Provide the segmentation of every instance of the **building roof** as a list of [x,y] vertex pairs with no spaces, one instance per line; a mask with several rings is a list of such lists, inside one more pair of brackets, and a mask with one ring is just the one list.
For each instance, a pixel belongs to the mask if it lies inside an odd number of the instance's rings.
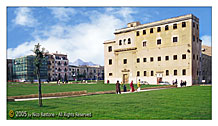
[[175,17],[174,17],[167,19],[162,20],[149,23],[143,24],[138,23],[138,25],[131,27],[127,27],[119,29],[116,29],[114,33],[115,34],[117,34],[127,32],[141,29],[149,27],[153,27],[155,26],[162,25],[175,22],[184,20],[191,19],[196,20],[198,23],[199,19],[197,17],[192,14],[188,14],[186,15]]
[[212,56],[212,47],[210,46],[202,45],[202,54],[209,55],[207,56]]
[[114,43],[117,41],[115,40],[107,40],[102,44],[107,44]]

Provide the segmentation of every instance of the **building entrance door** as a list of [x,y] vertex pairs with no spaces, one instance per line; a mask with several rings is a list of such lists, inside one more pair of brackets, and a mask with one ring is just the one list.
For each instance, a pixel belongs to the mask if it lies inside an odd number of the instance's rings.
[[161,81],[162,83],[162,77],[157,77],[157,83],[158,85]]
[[128,83],[129,79],[129,78],[128,74],[123,74],[123,82],[124,84]]
[[161,81],[162,83],[162,79],[163,75],[162,72],[159,72],[156,74],[157,78],[157,83],[158,85]]

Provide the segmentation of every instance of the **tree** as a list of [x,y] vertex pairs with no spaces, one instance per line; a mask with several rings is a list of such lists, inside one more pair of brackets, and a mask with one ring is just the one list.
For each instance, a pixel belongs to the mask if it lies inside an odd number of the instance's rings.
[[38,90],[39,96],[38,94],[39,100],[39,106],[42,107],[42,101],[41,86],[40,72],[40,68],[44,59],[44,50],[46,49],[42,48],[41,52],[40,49],[41,44],[40,46],[38,42],[37,46],[36,44],[33,51],[35,53],[36,57],[35,56],[35,61],[34,61],[36,73],[38,81]]

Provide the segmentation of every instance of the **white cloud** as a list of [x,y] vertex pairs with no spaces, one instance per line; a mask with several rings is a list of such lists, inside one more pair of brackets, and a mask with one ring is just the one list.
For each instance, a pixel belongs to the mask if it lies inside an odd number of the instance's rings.
[[[130,20],[127,18],[131,18],[131,10],[121,10],[117,9],[113,14],[106,12],[108,11],[96,13],[96,15],[89,15],[90,22],[82,23],[75,26],[67,25],[63,25],[57,24],[53,26],[48,30],[43,31],[43,35],[48,37],[45,39],[38,37],[34,37],[39,39],[30,42],[26,42],[13,49],[11,48],[8,49],[8,58],[14,58],[26,55],[31,53],[30,49],[33,49],[35,44],[39,43],[47,50],[51,53],[56,51],[67,54],[70,61],[71,62],[79,58],[87,61],[91,61],[95,63],[103,65],[104,63],[104,48],[103,42],[106,40],[114,39],[114,30],[118,28],[127,24],[125,21]],[[117,15],[124,17],[122,18],[118,18]]]
[[211,37],[212,36],[206,35],[202,36],[201,38],[203,45],[211,46],[212,42]]
[[106,8],[106,12],[109,14],[117,15],[122,17],[125,21],[126,22],[127,21],[128,22],[133,21],[132,13],[133,14],[138,12],[132,9],[133,8],[124,7],[122,8]]
[[72,16],[76,14],[76,13],[75,9],[71,8],[64,8],[58,7],[60,8],[52,8],[51,7],[52,13],[54,16],[56,18],[61,21],[67,21],[71,18],[69,17]]
[[15,24],[24,26],[33,27],[38,24],[37,20],[32,16],[32,10],[29,8],[23,7],[19,7],[21,8],[17,8],[15,11],[16,16],[14,20],[13,20]]

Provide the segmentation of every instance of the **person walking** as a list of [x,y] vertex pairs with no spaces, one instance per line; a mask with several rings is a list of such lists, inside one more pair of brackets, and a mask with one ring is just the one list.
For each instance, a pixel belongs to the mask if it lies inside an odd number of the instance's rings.
[[133,81],[131,81],[130,86],[131,90],[129,91],[134,92],[134,88]]
[[139,81],[137,83],[137,90],[139,93],[141,85],[140,82],[140,78]]
[[116,84],[116,91],[117,95],[118,93],[121,94],[120,88],[120,84],[118,80]]

